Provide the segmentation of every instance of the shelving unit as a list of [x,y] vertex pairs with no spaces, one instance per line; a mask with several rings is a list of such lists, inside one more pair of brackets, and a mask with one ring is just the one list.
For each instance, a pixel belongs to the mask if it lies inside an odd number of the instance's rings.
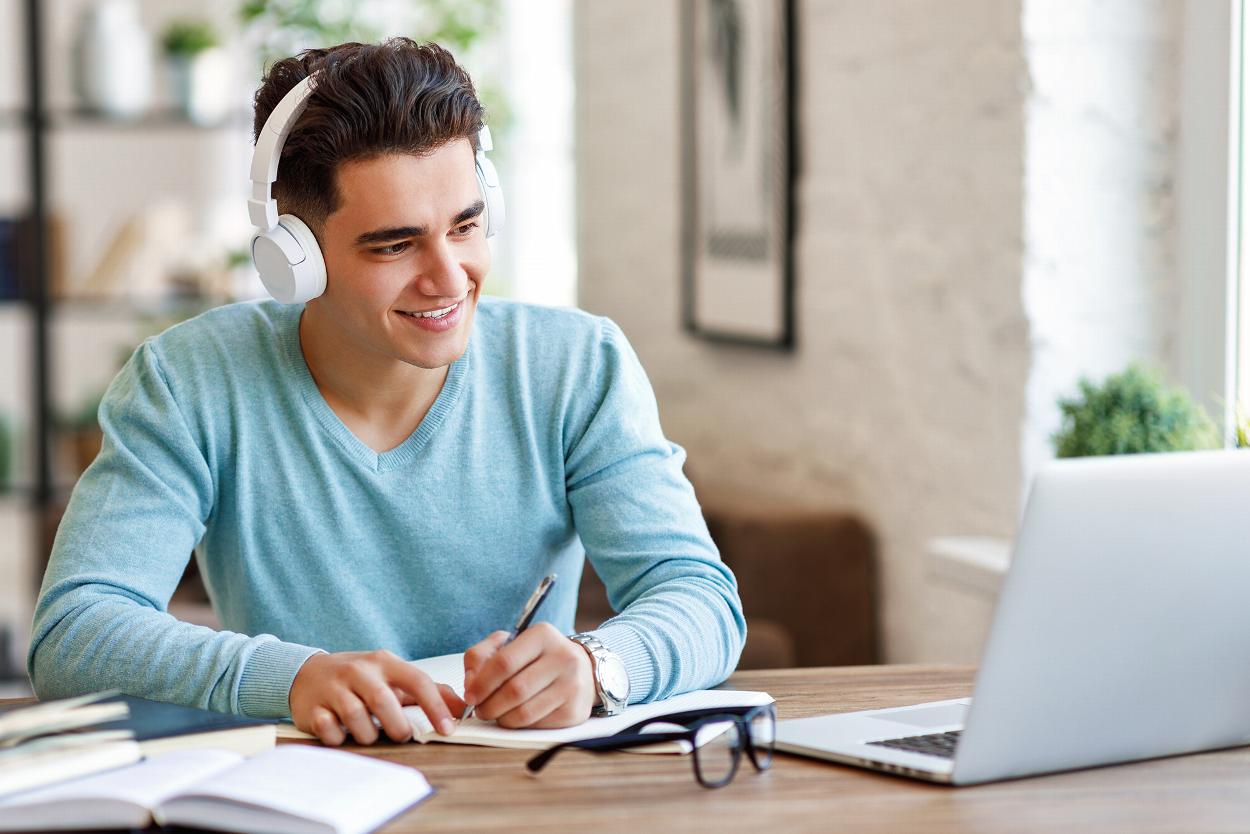
[[[53,295],[52,219],[53,197],[49,170],[58,160],[50,145],[53,136],[92,132],[129,137],[153,135],[163,138],[167,133],[202,134],[222,130],[246,131],[251,115],[240,109],[218,124],[202,125],[191,122],[175,109],[157,109],[140,118],[120,122],[80,108],[54,108],[49,106],[46,44],[48,15],[55,5],[39,0],[23,0],[21,36],[24,43],[24,106],[0,109],[0,131],[24,132],[26,216],[31,220],[19,268],[21,291],[19,298],[0,300],[0,314],[7,324],[28,332],[29,351],[30,409],[23,417],[30,424],[24,438],[29,464],[24,479],[0,496],[0,510],[15,533],[9,546],[30,552],[24,560],[0,546],[0,562],[15,563],[1,566],[0,582],[19,598],[34,598],[59,520],[72,485],[57,465],[58,436],[56,399],[58,367],[63,372],[70,357],[57,354],[64,327],[124,330],[129,322],[136,331],[144,320],[176,320],[222,303],[193,297],[129,298],[58,298]],[[5,649],[0,645],[0,687],[23,675],[21,651],[10,652],[9,668],[4,668]],[[28,574],[22,588],[15,588],[13,576]]]

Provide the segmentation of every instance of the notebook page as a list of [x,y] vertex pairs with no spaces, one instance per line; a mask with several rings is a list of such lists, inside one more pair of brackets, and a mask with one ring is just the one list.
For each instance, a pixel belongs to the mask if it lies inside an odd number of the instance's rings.
[[425,672],[437,683],[443,683],[449,685],[457,694],[463,697],[464,687],[464,653],[456,653],[411,661],[412,665]]
[[461,723],[450,737],[436,734],[422,709],[415,706],[404,707],[404,711],[413,725],[414,740],[533,749],[545,749],[556,744],[614,734],[640,721],[668,714],[699,709],[750,706],[771,703],[774,699],[765,692],[722,690],[701,690],[680,695],[661,701],[629,706],[620,715],[589,719],[578,726],[561,729],[506,729],[475,717]]
[[155,810],[160,824],[172,823],[213,828],[213,802],[224,802],[235,807],[234,817],[240,817],[247,806],[273,810],[288,816],[315,821],[344,834],[359,834],[373,830],[432,792],[419,770],[343,751],[300,745],[285,745],[245,760],[238,766],[209,777]]

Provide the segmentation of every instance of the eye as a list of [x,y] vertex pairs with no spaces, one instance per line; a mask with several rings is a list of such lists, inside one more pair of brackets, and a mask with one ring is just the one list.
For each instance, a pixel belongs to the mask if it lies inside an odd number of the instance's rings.
[[408,248],[409,243],[405,241],[389,245],[384,247],[372,248],[369,251],[374,254],[381,255],[393,255],[400,254]]
[[453,232],[459,236],[466,236],[472,233],[472,230],[478,226],[478,222],[468,222],[454,229]]

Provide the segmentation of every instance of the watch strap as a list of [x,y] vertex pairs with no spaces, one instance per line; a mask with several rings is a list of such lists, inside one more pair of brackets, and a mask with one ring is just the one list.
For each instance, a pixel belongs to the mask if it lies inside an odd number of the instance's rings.
[[592,717],[604,717],[617,714],[622,711],[627,704],[610,696],[605,690],[602,683],[599,666],[603,656],[611,654],[611,650],[606,647],[599,638],[592,634],[586,633],[579,633],[569,636],[573,641],[579,643],[586,651],[590,657],[592,665],[592,675],[599,703],[592,710]]

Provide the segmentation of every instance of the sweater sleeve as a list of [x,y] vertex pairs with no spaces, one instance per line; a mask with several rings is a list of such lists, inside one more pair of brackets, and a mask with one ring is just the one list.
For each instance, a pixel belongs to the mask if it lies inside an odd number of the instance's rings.
[[662,436],[654,393],[640,363],[617,324],[602,318],[600,343],[581,409],[575,408],[567,429],[566,484],[575,525],[593,567],[604,582],[613,610],[619,613],[593,632],[604,644],[622,657],[630,678],[632,702],[655,700],[720,683],[736,667],[746,630],[735,578],[718,556],[690,483],[682,472],[686,452]]
[[213,475],[162,370],[157,349],[149,340],[137,350],[107,390],[98,415],[105,439],[100,454],[77,483],[57,534],[36,607],[27,666],[36,694],[44,699],[112,688],[140,697],[259,717],[289,716],[288,690],[301,664],[317,649],[281,641],[272,635],[249,636],[180,622],[167,612],[168,603],[215,506]]

